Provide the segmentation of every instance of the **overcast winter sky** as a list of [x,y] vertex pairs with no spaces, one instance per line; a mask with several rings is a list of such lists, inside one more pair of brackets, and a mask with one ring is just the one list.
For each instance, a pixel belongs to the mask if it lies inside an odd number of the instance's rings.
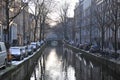
[[[74,15],[74,10],[76,3],[80,0],[54,0],[57,1],[57,6],[55,7],[56,9],[56,11],[52,12],[50,15],[51,19],[55,20],[53,21],[58,21],[59,20],[58,16],[60,16],[58,14],[60,10],[60,9],[65,2],[65,1],[70,4],[70,6],[68,12],[68,17],[73,17]],[[54,26],[56,23],[54,22],[50,24]]]
[[74,9],[77,1],[78,2],[80,0],[56,0],[54,1],[58,1],[58,3],[59,5],[57,6],[62,6],[60,5],[64,4],[65,1],[69,3],[70,5],[69,12],[68,16],[71,17],[73,17],[74,13]]
[[[59,19],[58,16],[59,11],[62,6],[65,2],[65,1],[70,4],[69,10],[68,11],[68,15],[69,17],[73,17],[74,15],[74,10],[76,3],[80,0],[55,0],[57,4],[55,7],[56,8],[54,12],[54,9],[53,12],[49,15],[51,19],[55,20],[55,21]],[[30,9],[30,13],[31,11],[33,14],[34,11],[34,7],[32,7],[35,5],[30,6],[32,10],[32,12]],[[53,24],[54,26],[54,23]]]

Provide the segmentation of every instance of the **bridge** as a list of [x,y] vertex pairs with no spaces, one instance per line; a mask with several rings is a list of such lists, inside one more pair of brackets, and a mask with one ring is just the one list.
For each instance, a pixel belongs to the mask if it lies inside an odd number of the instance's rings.
[[60,37],[56,34],[52,32],[52,33],[47,34],[46,37],[46,42],[48,45],[57,44],[62,44],[62,38]]

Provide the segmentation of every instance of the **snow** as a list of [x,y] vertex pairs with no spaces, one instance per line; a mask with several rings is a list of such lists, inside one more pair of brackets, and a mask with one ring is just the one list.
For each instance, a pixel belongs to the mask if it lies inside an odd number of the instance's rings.
[[36,53],[41,49],[38,49],[38,50],[31,55],[30,55],[22,60],[20,61],[12,61],[12,65],[19,65],[20,64],[34,55],[36,54],[34,53]]

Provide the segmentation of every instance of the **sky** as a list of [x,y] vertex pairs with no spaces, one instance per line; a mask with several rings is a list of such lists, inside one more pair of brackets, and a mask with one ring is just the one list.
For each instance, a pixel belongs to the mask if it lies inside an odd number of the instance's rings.
[[[57,3],[56,11],[51,13],[50,16],[51,19],[55,21],[59,21],[59,17],[58,19],[59,15],[58,13],[60,9],[60,8],[64,3],[65,1],[70,4],[70,6],[68,12],[68,17],[74,17],[74,11],[76,3],[80,1],[78,0],[55,0]],[[54,23],[51,23],[51,27],[52,26],[56,25],[56,22],[52,22]]]
[[[76,3],[80,0],[54,0],[57,1],[57,8],[58,12],[60,8],[64,3],[65,1],[70,4],[70,6],[68,12],[68,17],[73,17],[74,15],[74,10]],[[55,12],[51,13],[53,14],[53,18],[58,17],[57,15],[59,14]]]
[[[74,9],[77,1],[78,2],[80,0],[55,0],[57,3],[57,7],[60,8],[62,4],[64,4],[65,1],[69,3],[70,5],[69,12],[68,16],[71,17],[75,16],[74,15]],[[33,5],[34,6],[33,4],[30,8],[32,8],[32,14],[34,10],[34,9]],[[30,11],[31,13],[31,10]]]
[[70,4],[69,12],[68,16],[71,17],[75,16],[74,15],[74,9],[77,1],[78,2],[80,0],[54,0],[60,2],[57,4],[61,4],[59,6],[63,4],[64,4],[65,1]]
[[[57,9],[50,14],[49,15],[52,20],[57,21],[59,18],[58,19],[59,15],[58,13],[61,7],[64,3],[65,1],[70,4],[70,6],[68,12],[68,17],[73,17],[74,15],[74,10],[76,3],[80,0],[55,0],[57,4],[55,8]],[[34,11],[34,7],[31,7],[32,11],[31,10],[29,11],[33,13]],[[54,25],[54,23],[51,24]],[[32,6],[33,6],[33,5],[32,4]]]

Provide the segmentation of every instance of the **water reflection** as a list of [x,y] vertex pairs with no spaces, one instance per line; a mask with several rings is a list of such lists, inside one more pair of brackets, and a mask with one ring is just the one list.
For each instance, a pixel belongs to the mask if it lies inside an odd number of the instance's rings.
[[81,58],[82,55],[78,55],[78,53],[73,53],[76,54],[75,58],[76,56],[75,69],[76,80],[120,80],[120,78],[118,74],[114,74],[114,72],[108,68],[106,66],[96,62],[97,61],[90,61],[92,60],[85,58],[87,57],[83,57]]
[[54,49],[53,48],[48,56],[46,63],[46,76],[47,74],[46,80],[62,80],[61,77],[62,79],[62,74],[61,76],[62,72],[62,68],[60,67],[62,67],[62,63],[59,59],[56,53],[56,50]]
[[[66,75],[66,71],[62,69],[63,67],[63,62],[62,57],[58,56],[57,53],[56,49],[52,49],[47,59],[46,66],[46,74],[47,76],[45,80],[65,80],[66,76],[64,75]],[[75,75],[74,77],[75,72],[73,67],[71,66],[67,66],[67,79],[70,80],[75,80]]]
[[[120,77],[105,66],[101,64],[96,62],[97,61],[92,61],[89,57],[89,59],[81,54],[82,53],[75,53],[71,50],[63,46],[61,47],[50,47],[46,48],[44,52],[42,53],[46,55],[42,55],[39,61],[38,60],[38,65],[37,65],[35,70],[30,80],[116,80],[120,80]],[[36,79],[35,78],[36,75]]]
[[[68,61],[65,63],[63,62],[67,59],[70,59],[62,56],[65,54],[68,55],[68,53],[65,53],[64,49],[65,51],[67,48],[65,49],[62,47],[55,47],[57,48],[51,47],[53,48],[49,47],[48,48],[47,47],[43,53],[46,55],[44,55],[45,61],[45,73],[41,73],[42,70],[40,69],[43,68],[44,61],[42,57],[41,56],[42,61],[41,59],[42,64],[40,64],[40,60],[38,61],[38,65],[37,65],[35,70],[36,72],[36,76],[37,78],[35,79],[35,74],[34,72],[31,78],[31,80],[72,80],[76,80],[75,75],[75,71],[73,67],[71,67],[73,66],[69,64]],[[44,75],[44,78],[40,78],[43,77],[40,75]],[[68,52],[71,53],[71,51]]]

